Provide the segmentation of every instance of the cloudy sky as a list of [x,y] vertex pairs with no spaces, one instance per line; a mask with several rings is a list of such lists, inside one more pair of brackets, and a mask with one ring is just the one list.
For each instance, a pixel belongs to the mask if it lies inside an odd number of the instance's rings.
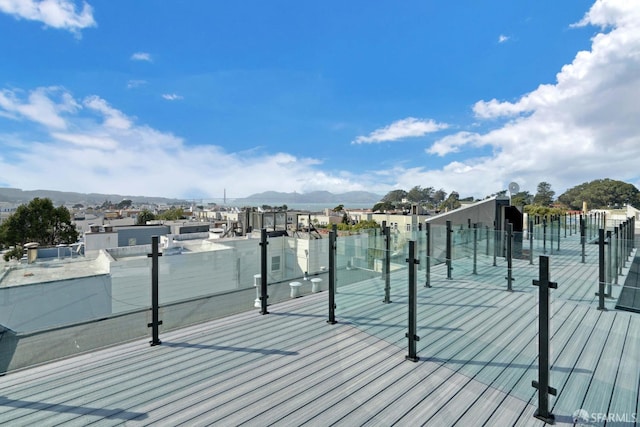
[[496,1],[354,0],[298,1],[136,0],[0,0],[0,187],[196,198],[243,197],[266,190],[293,192],[369,190],[380,194],[417,185],[459,192],[462,197],[482,197],[505,189],[513,181],[534,194],[539,181],[549,182],[556,193],[597,178],[614,178],[640,186],[640,1],[623,0],[541,0],[533,2]]

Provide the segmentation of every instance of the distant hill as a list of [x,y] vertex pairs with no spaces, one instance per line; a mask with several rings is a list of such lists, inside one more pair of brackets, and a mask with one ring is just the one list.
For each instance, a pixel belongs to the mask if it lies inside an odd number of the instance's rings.
[[357,204],[365,204],[369,203],[374,204],[380,201],[382,196],[374,193],[363,191],[354,191],[336,194],[326,191],[315,191],[307,193],[291,193],[270,191],[254,194],[244,198],[235,200],[235,204],[257,205],[268,204],[272,205],[293,204],[302,204],[309,203],[318,204],[322,203],[331,204],[343,204],[347,207],[350,203]]
[[0,201],[12,203],[27,203],[35,198],[48,198],[52,200],[55,205],[82,204],[86,206],[91,206],[100,205],[108,200],[115,203],[125,200],[131,200],[135,204],[142,204],[146,203],[159,204],[188,203],[185,200],[160,197],[138,196],[111,194],[66,192],[47,190],[38,190],[24,191],[20,189],[10,188],[0,188]]
[[[51,199],[55,205],[65,205],[82,204],[86,206],[93,206],[100,205],[106,201],[110,201],[116,203],[126,199],[131,200],[135,204],[171,204],[190,203],[188,200],[149,196],[137,196],[112,194],[66,192],[47,190],[34,190],[26,191],[14,188],[0,188],[0,202],[18,203],[27,203],[36,197]],[[351,204],[375,204],[381,200],[383,196],[365,191],[354,191],[336,194],[326,191],[315,191],[307,193],[291,193],[270,191],[250,195],[249,197],[237,199],[233,203],[237,205],[259,206],[265,204],[273,205],[294,204],[343,204],[347,207]]]

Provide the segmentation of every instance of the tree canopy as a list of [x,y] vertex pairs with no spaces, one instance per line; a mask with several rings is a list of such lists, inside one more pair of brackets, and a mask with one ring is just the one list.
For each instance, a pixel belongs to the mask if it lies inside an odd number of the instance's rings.
[[393,204],[400,203],[401,203],[403,199],[407,198],[407,191],[401,189],[397,189],[389,192],[385,195],[381,201],[384,202],[388,202]]
[[512,196],[511,199],[511,204],[514,206],[523,206],[532,204],[533,200],[533,196],[528,192],[530,191],[520,191]]
[[407,193],[406,197],[409,201],[417,203],[420,202],[432,203],[435,190],[433,187],[422,188],[421,186],[415,186]]
[[382,212],[389,211],[395,209],[395,205],[392,202],[386,201],[382,202],[379,202],[375,204],[372,208],[373,212]]
[[436,191],[433,187],[422,188],[421,186],[415,186],[408,191],[400,189],[393,190],[389,192],[383,197],[381,201],[374,205],[373,211],[384,211],[398,209],[409,209],[412,203],[419,204],[422,206],[429,206],[435,208],[444,202],[447,198],[447,193],[442,189]]
[[555,192],[551,188],[551,184],[543,181],[538,184],[537,188],[537,192],[533,199],[533,203],[537,205],[545,206],[549,206],[553,203]]
[[599,179],[583,183],[568,190],[558,197],[558,201],[572,209],[582,209],[583,202],[587,202],[589,209],[610,208],[621,207],[628,203],[636,206],[640,206],[640,192],[634,185],[620,181],[610,179],[606,179]]
[[184,209],[181,207],[172,206],[172,207],[165,211],[157,215],[157,219],[169,221],[183,219],[185,216]]
[[454,191],[450,193],[450,194],[447,198],[447,199],[442,202],[442,207],[444,208],[451,209],[451,210],[459,208],[461,205],[460,200],[459,193],[455,191]]
[[68,244],[75,243],[78,239],[78,233],[71,220],[71,215],[68,209],[63,206],[55,208],[50,198],[35,198],[26,205],[19,206],[13,214],[0,225],[0,244],[7,246],[22,246],[28,242],[36,242],[44,246],[53,246],[59,244]]
[[363,220],[354,224],[348,223],[344,223],[337,224],[337,229],[341,231],[353,231],[364,230],[368,229],[379,228],[380,225],[374,220]]
[[115,206],[119,209],[126,209],[131,207],[132,205],[132,200],[126,199],[124,199]]
[[144,209],[138,214],[136,223],[139,225],[143,225],[147,224],[148,221],[152,221],[156,219],[154,214],[149,210],[148,209]]

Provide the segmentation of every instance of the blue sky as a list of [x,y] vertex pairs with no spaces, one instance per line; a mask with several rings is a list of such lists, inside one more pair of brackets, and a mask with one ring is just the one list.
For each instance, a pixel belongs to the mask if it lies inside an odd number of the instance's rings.
[[268,190],[292,192],[368,190],[379,194],[420,185],[480,198],[504,189],[513,181],[534,194],[539,181],[549,182],[558,194],[582,182],[608,177],[640,185],[640,102],[640,2],[621,0],[448,2],[420,0],[394,1],[256,1],[46,0],[0,0],[0,187],[196,198],[242,197]]

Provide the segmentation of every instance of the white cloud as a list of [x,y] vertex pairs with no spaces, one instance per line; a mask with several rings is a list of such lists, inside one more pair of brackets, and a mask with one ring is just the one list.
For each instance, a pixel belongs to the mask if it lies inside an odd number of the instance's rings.
[[81,10],[76,10],[76,4],[70,0],[0,0],[0,11],[18,18],[43,22],[46,26],[54,28],[68,30],[79,36],[79,31],[84,28],[97,26],[93,16],[93,8],[87,3],[83,1]]
[[[74,112],[81,107],[69,94],[56,87],[49,87],[45,88],[39,88],[31,92],[26,100],[20,98],[22,91],[0,90],[0,114],[6,117],[10,117],[17,120],[26,119],[38,123],[47,127],[58,129],[64,129],[68,126],[63,114]],[[59,96],[57,102],[55,96]]]
[[80,147],[96,148],[106,150],[112,150],[118,147],[118,142],[107,136],[84,134],[76,134],[52,132],[51,136],[56,139],[62,141],[69,142]]
[[[11,120],[30,121],[24,127],[27,131],[17,134],[0,134],[0,168],[4,185],[25,189],[46,188],[52,189],[137,195],[157,195],[171,197],[221,197],[225,188],[229,197],[243,197],[253,193],[282,188],[283,183],[288,183],[287,191],[305,192],[318,189],[339,188],[343,191],[369,189],[373,188],[368,176],[355,176],[346,172],[335,174],[318,170],[322,163],[319,159],[300,157],[281,152],[265,153],[260,149],[242,152],[229,152],[215,145],[189,145],[180,137],[140,124],[98,96],[91,96],[76,101],[71,94],[59,88],[41,88],[32,91],[26,101],[18,97],[22,92],[3,91],[0,106],[0,115]],[[38,109],[46,115],[24,110],[32,105],[45,106]],[[33,122],[41,124],[44,132],[33,133]],[[35,97],[40,98],[38,103],[29,102]]]
[[451,153],[459,152],[461,147],[480,141],[479,135],[471,132],[458,132],[458,133],[446,136],[438,140],[430,147],[426,151],[430,154],[435,154],[442,156]]
[[[559,69],[555,83],[541,85],[516,99],[478,101],[473,110],[481,123],[470,132],[454,132],[439,139],[427,149],[427,154],[452,157],[445,167],[422,166],[415,167],[371,165],[369,172],[323,171],[324,165],[319,159],[294,156],[289,153],[266,153],[259,149],[242,152],[229,152],[215,145],[191,145],[178,136],[141,124],[98,96],[77,100],[61,88],[41,88],[28,92],[13,90],[0,90],[0,120],[27,121],[24,133],[0,134],[0,169],[6,185],[27,189],[42,188],[44,182],[49,189],[185,197],[194,193],[206,197],[220,197],[226,187],[228,197],[240,197],[260,191],[273,190],[306,192],[317,189],[368,190],[383,194],[394,188],[410,188],[419,185],[458,191],[463,196],[482,197],[506,188],[510,181],[518,182],[523,190],[535,191],[538,182],[547,181],[557,193],[583,182],[605,177],[624,180],[640,187],[640,120],[640,5],[635,1],[597,1],[579,24],[604,28],[593,37],[591,49],[577,53],[572,62]],[[392,124],[361,137],[358,143],[390,141],[437,131],[447,125],[410,118]]]
[[498,39],[499,44],[500,43],[503,43],[509,40],[510,38],[511,37],[501,34]]
[[423,120],[410,117],[405,119],[399,120],[385,127],[376,130],[372,132],[367,136],[358,136],[351,144],[374,143],[387,142],[412,137],[418,137],[444,129],[449,126],[443,123],[438,123],[433,120]]
[[152,62],[152,58],[150,54],[151,53],[143,52],[136,52],[131,55],[130,59],[136,61],[143,61]]
[[519,181],[523,188],[534,191],[538,182],[547,180],[559,192],[583,182],[606,177],[640,184],[637,160],[640,156],[640,83],[640,5],[636,2],[613,0],[598,0],[578,25],[594,25],[607,30],[594,35],[590,50],[577,53],[573,61],[562,68],[557,75],[555,83],[542,85],[512,102],[493,99],[476,103],[472,109],[479,119],[503,119],[504,123],[485,133],[459,133],[441,138],[428,149],[428,153],[441,155],[484,147],[491,147],[491,156],[464,161],[465,169],[456,162],[440,171],[425,171],[423,179],[437,179],[449,188],[465,188],[471,191],[471,186],[478,187],[476,193],[489,193],[513,180]]
[[139,87],[147,84],[147,81],[143,80],[129,80],[127,83],[127,89],[130,89]]
[[586,14],[582,20],[572,25],[574,27],[583,27],[589,25],[594,25],[602,28],[613,27],[636,26],[640,18],[640,9],[635,1],[623,0],[597,0]]
[[108,128],[121,129],[129,129],[132,125],[131,120],[121,112],[113,108],[104,100],[96,96],[91,96],[84,99],[83,103],[86,107],[96,111],[102,113],[104,120],[103,125]]
[[163,98],[170,101],[179,100],[183,99],[183,97],[174,93],[170,93],[172,94],[163,94],[162,97]]

